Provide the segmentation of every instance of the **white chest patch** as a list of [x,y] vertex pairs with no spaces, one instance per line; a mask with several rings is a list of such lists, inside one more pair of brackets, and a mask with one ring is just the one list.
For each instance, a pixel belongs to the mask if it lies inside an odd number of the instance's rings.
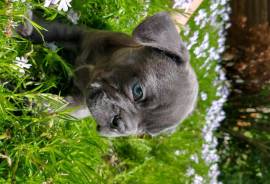
[[78,119],[83,119],[87,117],[90,117],[91,115],[89,110],[87,106],[81,105],[83,106],[79,106],[78,109],[75,110],[70,113],[70,115]]
[[90,117],[91,115],[90,111],[89,111],[88,107],[79,100],[77,100],[71,96],[67,96],[66,98],[65,96],[65,100],[69,103],[67,107],[66,108],[66,109],[70,109],[71,110],[69,114],[70,115],[78,119],[83,119],[87,117]]

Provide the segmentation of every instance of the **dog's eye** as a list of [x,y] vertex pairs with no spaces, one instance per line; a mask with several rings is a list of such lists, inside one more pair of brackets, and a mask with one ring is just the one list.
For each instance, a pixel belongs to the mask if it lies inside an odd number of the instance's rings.
[[132,92],[134,100],[136,101],[140,100],[143,96],[143,91],[141,85],[137,82],[133,84],[132,88]]

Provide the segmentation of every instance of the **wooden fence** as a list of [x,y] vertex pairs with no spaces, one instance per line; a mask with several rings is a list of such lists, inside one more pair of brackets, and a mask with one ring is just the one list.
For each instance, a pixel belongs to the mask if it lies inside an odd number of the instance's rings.
[[252,25],[262,24],[263,23],[270,22],[270,0],[231,0],[232,14],[232,16],[235,16],[242,15],[247,17],[247,24],[251,26]]

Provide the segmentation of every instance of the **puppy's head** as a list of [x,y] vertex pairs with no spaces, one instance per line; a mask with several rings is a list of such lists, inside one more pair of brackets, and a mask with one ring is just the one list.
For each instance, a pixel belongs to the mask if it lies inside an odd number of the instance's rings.
[[91,81],[87,84],[86,95],[86,102],[91,113],[97,122],[97,128],[100,133],[105,136],[122,136],[145,133],[155,135],[167,130],[171,130],[193,110],[197,94],[197,82],[196,77],[188,61],[188,53],[181,40],[174,24],[167,13],[159,13],[143,21],[133,32],[133,39],[140,47],[124,47],[115,51],[106,65],[94,69]]

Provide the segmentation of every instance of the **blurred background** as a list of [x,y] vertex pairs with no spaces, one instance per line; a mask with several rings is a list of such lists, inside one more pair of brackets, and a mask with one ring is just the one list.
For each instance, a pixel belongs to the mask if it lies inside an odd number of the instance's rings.
[[266,0],[238,0],[229,2],[232,8],[231,19],[232,26],[228,30],[227,41],[226,41],[228,48],[223,55],[223,60],[222,64],[226,71],[226,75],[231,84],[231,93],[225,106],[226,118],[221,124],[220,130],[222,137],[220,140],[219,150],[221,158],[220,163],[222,172],[219,178],[226,183],[270,183],[270,118],[270,56],[270,29],[269,25],[270,17],[270,1]]

